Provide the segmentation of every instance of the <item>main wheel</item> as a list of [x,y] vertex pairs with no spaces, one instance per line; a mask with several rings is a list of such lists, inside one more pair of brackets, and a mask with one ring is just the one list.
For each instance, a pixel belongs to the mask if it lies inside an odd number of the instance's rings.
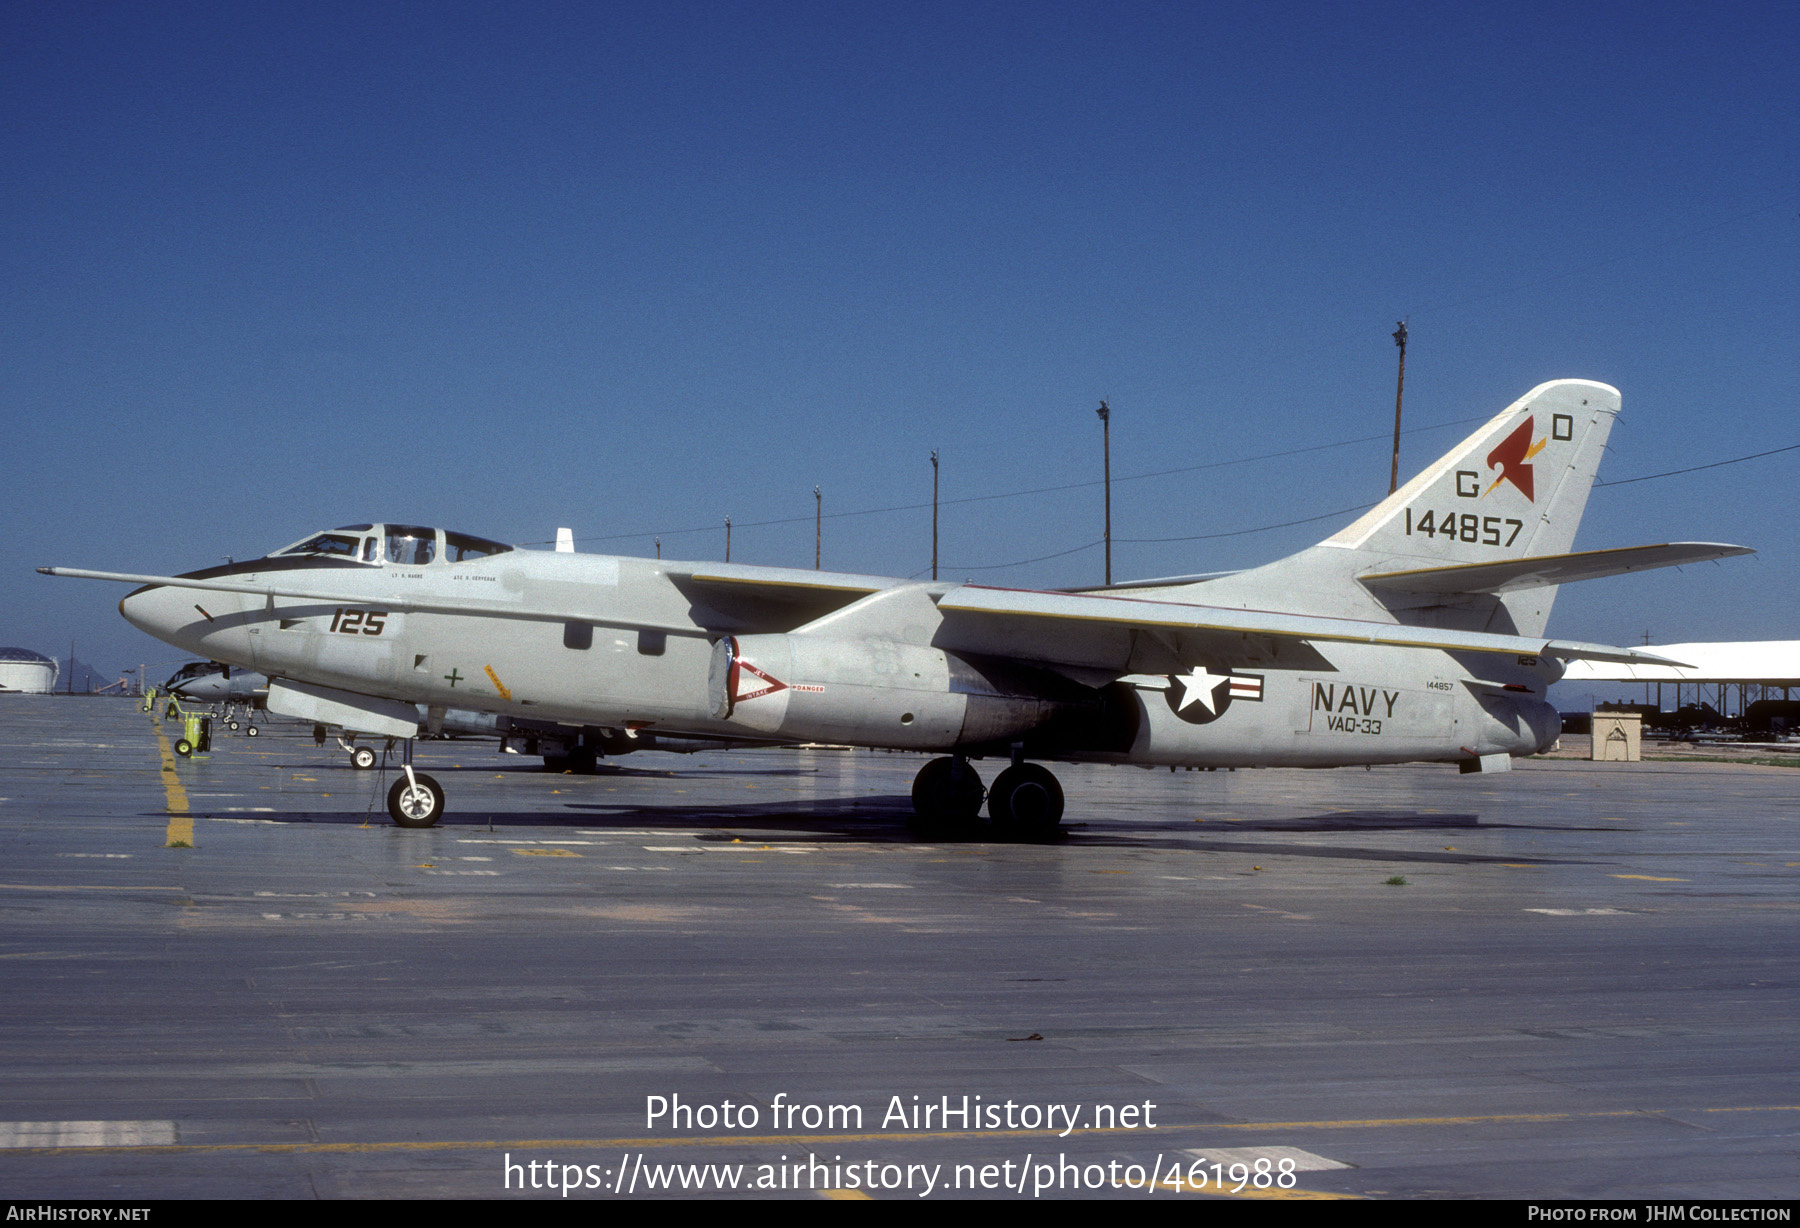
[[988,796],[989,813],[996,830],[1012,839],[1043,839],[1054,833],[1060,824],[1064,809],[1064,796],[1060,784],[1051,772],[1036,764],[1022,764],[1007,768],[996,780]]
[[359,746],[352,751],[351,760],[353,767],[360,770],[368,770],[373,768],[377,761],[377,755],[371,747]]
[[259,729],[256,725],[251,725],[246,728],[245,732],[246,736],[253,738],[259,736]]
[[415,772],[411,781],[403,774],[389,790],[386,807],[397,825],[408,828],[429,828],[441,818],[445,804],[444,792],[434,778]]
[[173,748],[175,753],[180,756],[185,757],[190,756],[193,752],[194,748],[192,743],[187,738],[182,738],[175,743]]
[[921,825],[928,827],[948,826],[959,827],[970,825],[978,818],[985,793],[979,775],[966,761],[950,757],[941,757],[926,764],[917,775],[912,790],[913,807]]
[[235,718],[227,722],[228,728],[233,731],[237,731],[240,727],[240,723]]

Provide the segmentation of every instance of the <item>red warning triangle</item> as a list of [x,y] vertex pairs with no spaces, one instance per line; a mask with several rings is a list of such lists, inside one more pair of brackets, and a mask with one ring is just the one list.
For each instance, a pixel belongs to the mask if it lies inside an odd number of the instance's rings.
[[730,674],[732,698],[734,703],[740,703],[788,689],[788,684],[783,683],[754,665],[740,659],[733,659]]

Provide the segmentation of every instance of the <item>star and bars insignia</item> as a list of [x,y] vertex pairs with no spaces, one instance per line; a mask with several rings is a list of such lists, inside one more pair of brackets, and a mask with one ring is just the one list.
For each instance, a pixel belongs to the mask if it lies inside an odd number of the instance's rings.
[[1207,724],[1221,716],[1234,701],[1260,702],[1263,697],[1263,675],[1239,674],[1230,671],[1214,672],[1204,665],[1197,665],[1186,673],[1168,675],[1169,685],[1164,695],[1172,712],[1184,721],[1196,724]]

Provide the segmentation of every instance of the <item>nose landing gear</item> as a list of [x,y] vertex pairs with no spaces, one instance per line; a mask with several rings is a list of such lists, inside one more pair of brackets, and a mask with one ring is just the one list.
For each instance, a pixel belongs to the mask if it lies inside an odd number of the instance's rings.
[[388,792],[387,805],[390,815],[398,826],[409,828],[427,828],[433,826],[443,814],[445,802],[443,789],[433,777],[413,771],[409,763]]

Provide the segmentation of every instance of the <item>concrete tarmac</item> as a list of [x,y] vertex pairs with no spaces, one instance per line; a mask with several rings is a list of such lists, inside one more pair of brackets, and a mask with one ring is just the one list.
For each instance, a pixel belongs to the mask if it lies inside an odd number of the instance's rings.
[[556,775],[482,742],[420,743],[417,760],[449,793],[445,821],[423,832],[388,823],[383,779],[282,721],[255,739],[221,734],[209,758],[179,761],[166,749],[178,731],[125,700],[0,696],[0,1183],[9,1198],[500,1197],[740,1196],[1792,1199],[1800,1189],[1800,838],[1800,774],[1731,764],[1523,762],[1511,774],[1459,776],[1451,767],[1200,772],[1066,766],[1067,836],[1039,845],[915,839],[905,826],[920,756],[825,750],[626,756],[592,776]]

